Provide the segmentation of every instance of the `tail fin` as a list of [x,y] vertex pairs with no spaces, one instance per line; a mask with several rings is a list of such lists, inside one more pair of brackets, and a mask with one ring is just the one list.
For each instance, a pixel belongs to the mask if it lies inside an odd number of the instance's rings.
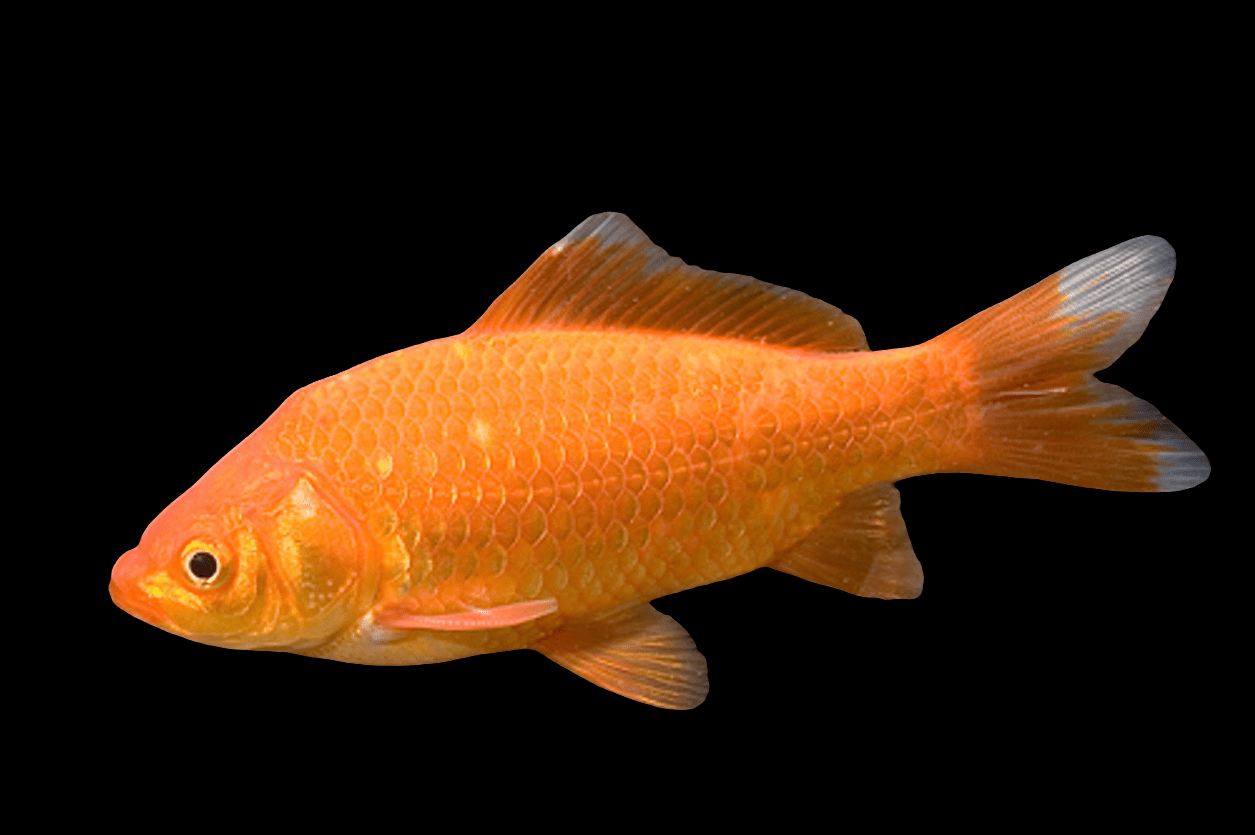
[[1093,372],[1106,368],[1140,337],[1163,298],[1175,272],[1175,252],[1164,239],[1146,235],[1086,258],[961,324],[939,338],[963,340],[970,352],[969,378],[977,393],[979,433],[973,445],[975,461],[962,467],[963,471],[1036,479],[1117,491],[1178,491],[1203,482],[1211,472],[1206,456],[1188,437],[1150,405],[1119,387],[1094,380]]

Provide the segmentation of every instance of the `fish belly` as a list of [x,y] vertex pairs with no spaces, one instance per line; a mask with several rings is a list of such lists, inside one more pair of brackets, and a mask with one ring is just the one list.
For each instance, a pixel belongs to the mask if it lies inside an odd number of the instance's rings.
[[[669,334],[546,331],[472,335],[440,340],[393,353],[301,390],[272,419],[266,442],[269,453],[303,464],[332,486],[368,533],[382,566],[379,597],[409,595],[424,613],[437,614],[547,597],[560,604],[549,625],[738,575],[770,563],[775,554],[807,535],[846,494],[872,483],[946,469],[967,432],[962,380],[951,359],[921,347],[896,351],[817,354],[732,340]],[[546,630],[503,631],[505,643],[524,645]]]

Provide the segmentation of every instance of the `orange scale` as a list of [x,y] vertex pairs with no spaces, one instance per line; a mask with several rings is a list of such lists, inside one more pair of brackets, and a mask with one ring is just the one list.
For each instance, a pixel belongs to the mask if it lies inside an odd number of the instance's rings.
[[571,503],[571,509],[574,531],[578,537],[588,537],[596,528],[598,515],[596,505],[587,494],[581,494]]

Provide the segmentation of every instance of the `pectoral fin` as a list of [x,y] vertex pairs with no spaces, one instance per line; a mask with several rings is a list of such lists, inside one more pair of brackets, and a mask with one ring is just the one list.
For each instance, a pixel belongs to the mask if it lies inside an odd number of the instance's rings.
[[556,600],[548,599],[519,602],[483,609],[471,608],[461,612],[436,615],[414,614],[407,607],[408,601],[400,601],[380,607],[374,611],[374,623],[392,629],[420,629],[444,631],[472,631],[513,626],[556,612],[558,607]]
[[705,700],[709,689],[706,661],[685,629],[674,620],[646,603],[623,608],[601,618],[570,622],[532,646],[554,661],[602,688],[647,704],[670,709],[694,708]]
[[772,563],[772,567],[809,581],[846,591],[860,596],[890,599],[916,598],[922,593],[923,571],[913,551],[900,510],[900,494],[892,484],[885,482],[868,487],[844,497],[840,506],[829,514],[815,530]]

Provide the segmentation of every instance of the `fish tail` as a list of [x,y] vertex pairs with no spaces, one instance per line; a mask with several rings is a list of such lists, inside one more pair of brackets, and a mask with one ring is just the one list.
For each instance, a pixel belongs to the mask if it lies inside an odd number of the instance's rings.
[[971,424],[961,471],[1036,479],[1116,491],[1180,491],[1201,483],[1210,475],[1210,464],[1200,448],[1153,406],[1117,386],[1095,380],[1093,373],[1109,366],[1140,337],[1163,298],[1175,272],[1175,252],[1161,237],[1143,236],[1084,259],[957,326],[938,338],[962,355],[968,394],[976,404],[967,410]]

